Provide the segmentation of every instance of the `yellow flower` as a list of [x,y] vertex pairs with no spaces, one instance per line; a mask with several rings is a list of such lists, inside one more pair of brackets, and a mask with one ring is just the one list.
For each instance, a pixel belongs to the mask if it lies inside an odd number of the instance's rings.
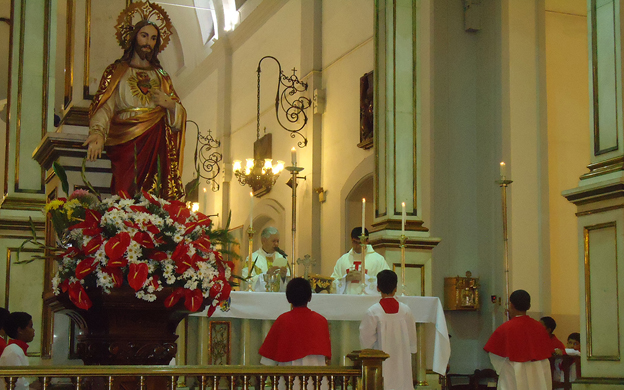
[[63,206],[65,202],[61,200],[52,200],[51,202],[47,203],[44,209],[44,212],[47,213],[51,211],[51,210],[55,210]]
[[75,208],[78,207],[82,206],[82,205],[78,199],[72,199],[64,204],[63,209],[66,213],[67,214],[67,218],[71,221],[72,219],[72,215],[74,211]]

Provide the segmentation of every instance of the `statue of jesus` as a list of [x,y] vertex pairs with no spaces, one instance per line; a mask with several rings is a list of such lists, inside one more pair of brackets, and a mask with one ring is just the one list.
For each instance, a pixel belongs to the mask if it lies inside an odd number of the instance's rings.
[[[90,106],[89,136],[83,145],[88,147],[87,157],[90,162],[100,157],[104,148],[111,162],[112,175],[111,190],[114,195],[123,190],[131,195],[143,189],[159,197],[169,200],[179,199],[184,196],[184,188],[181,181],[182,158],[186,116],[186,111],[174,89],[170,78],[161,66],[157,56],[167,43],[171,34],[171,22],[162,7],[149,3],[132,3],[119,17],[117,28],[118,41],[124,49],[124,55],[108,67],[102,76],[98,90]],[[140,15],[141,20],[132,25],[132,15]],[[159,24],[148,19],[158,13],[165,17],[155,18]]]

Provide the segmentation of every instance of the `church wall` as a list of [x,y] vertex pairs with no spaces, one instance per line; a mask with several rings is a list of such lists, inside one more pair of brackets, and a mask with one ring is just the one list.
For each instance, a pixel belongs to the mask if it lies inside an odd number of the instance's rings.
[[550,229],[551,284],[551,310],[545,309],[544,314],[552,316],[557,322],[556,336],[564,342],[570,333],[580,331],[579,305],[578,268],[578,245],[575,245],[577,233],[575,211],[575,206],[560,195],[563,190],[575,187],[578,181],[579,172],[585,172],[589,161],[589,115],[587,33],[586,1],[580,0],[559,4],[555,1],[548,1],[545,18],[546,26],[546,60],[548,107],[548,121]]

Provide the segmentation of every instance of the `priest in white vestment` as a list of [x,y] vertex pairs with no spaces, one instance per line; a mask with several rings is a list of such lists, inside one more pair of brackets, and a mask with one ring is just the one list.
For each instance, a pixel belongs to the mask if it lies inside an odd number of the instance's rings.
[[399,302],[394,296],[397,290],[397,276],[395,272],[390,270],[384,270],[377,274],[377,288],[381,294],[382,300],[369,308],[360,325],[360,344],[363,349],[374,349],[381,350],[391,356],[382,363],[382,372],[385,390],[414,390],[412,374],[412,353],[417,353],[417,345],[415,320],[409,306]]
[[[379,272],[383,270],[389,270],[390,268],[383,256],[374,251],[371,245],[366,244],[366,254],[365,259],[366,273],[365,284],[361,280],[362,248],[360,238],[362,230],[359,226],[352,230],[351,235],[352,249],[347,253],[340,257],[337,261],[332,275],[335,293],[340,294],[360,294],[363,290],[366,295],[378,295],[376,283],[376,277]],[[364,229],[367,244],[369,233],[367,229]]]
[[554,351],[550,338],[545,328],[537,321],[525,314],[530,307],[530,295],[525,290],[516,290],[510,295],[509,311],[511,319],[500,326],[496,329],[484,347],[485,351],[489,352],[491,362],[499,376],[497,390],[552,390],[552,383],[549,359]]
[[[247,282],[252,284],[253,291],[271,291],[271,286],[267,285],[265,276],[270,276],[278,279],[279,287],[279,291],[284,292],[286,289],[287,281],[286,277],[290,275],[286,257],[282,255],[279,245],[280,238],[279,231],[273,227],[266,227],[261,234],[261,248],[252,254],[251,262],[253,267],[250,278]],[[242,271],[242,277],[245,278],[249,275],[249,263],[244,263]]]

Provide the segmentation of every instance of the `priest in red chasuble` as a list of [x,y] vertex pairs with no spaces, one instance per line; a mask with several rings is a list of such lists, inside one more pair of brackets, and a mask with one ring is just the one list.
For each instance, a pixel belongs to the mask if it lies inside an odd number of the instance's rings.
[[[182,159],[186,113],[167,73],[163,70],[157,57],[169,41],[172,28],[169,18],[162,8],[156,4],[138,2],[129,6],[118,18],[117,38],[124,51],[124,55],[105,70],[89,111],[90,118],[89,135],[84,145],[88,147],[87,157],[91,162],[100,157],[104,148],[111,162],[112,176],[111,191],[115,194],[122,190],[132,195],[141,190],[149,191],[164,199],[171,200],[183,198],[184,192],[181,177]],[[138,21],[133,25],[132,20],[138,17]]]
[[516,290],[510,296],[509,310],[511,319],[497,328],[489,339],[484,348],[490,355],[490,359],[499,377],[497,388],[501,390],[552,390],[552,383],[550,367],[548,358],[552,356],[554,350],[546,329],[537,321],[526,315],[530,307],[530,296],[525,290]]
[[279,316],[272,326],[259,351],[262,365],[317,366],[325,365],[325,358],[331,358],[331,346],[328,322],[323,316],[309,309],[306,304],[311,301],[312,293],[310,283],[302,278],[294,278],[287,284],[286,293],[287,300],[292,306],[292,310]]

